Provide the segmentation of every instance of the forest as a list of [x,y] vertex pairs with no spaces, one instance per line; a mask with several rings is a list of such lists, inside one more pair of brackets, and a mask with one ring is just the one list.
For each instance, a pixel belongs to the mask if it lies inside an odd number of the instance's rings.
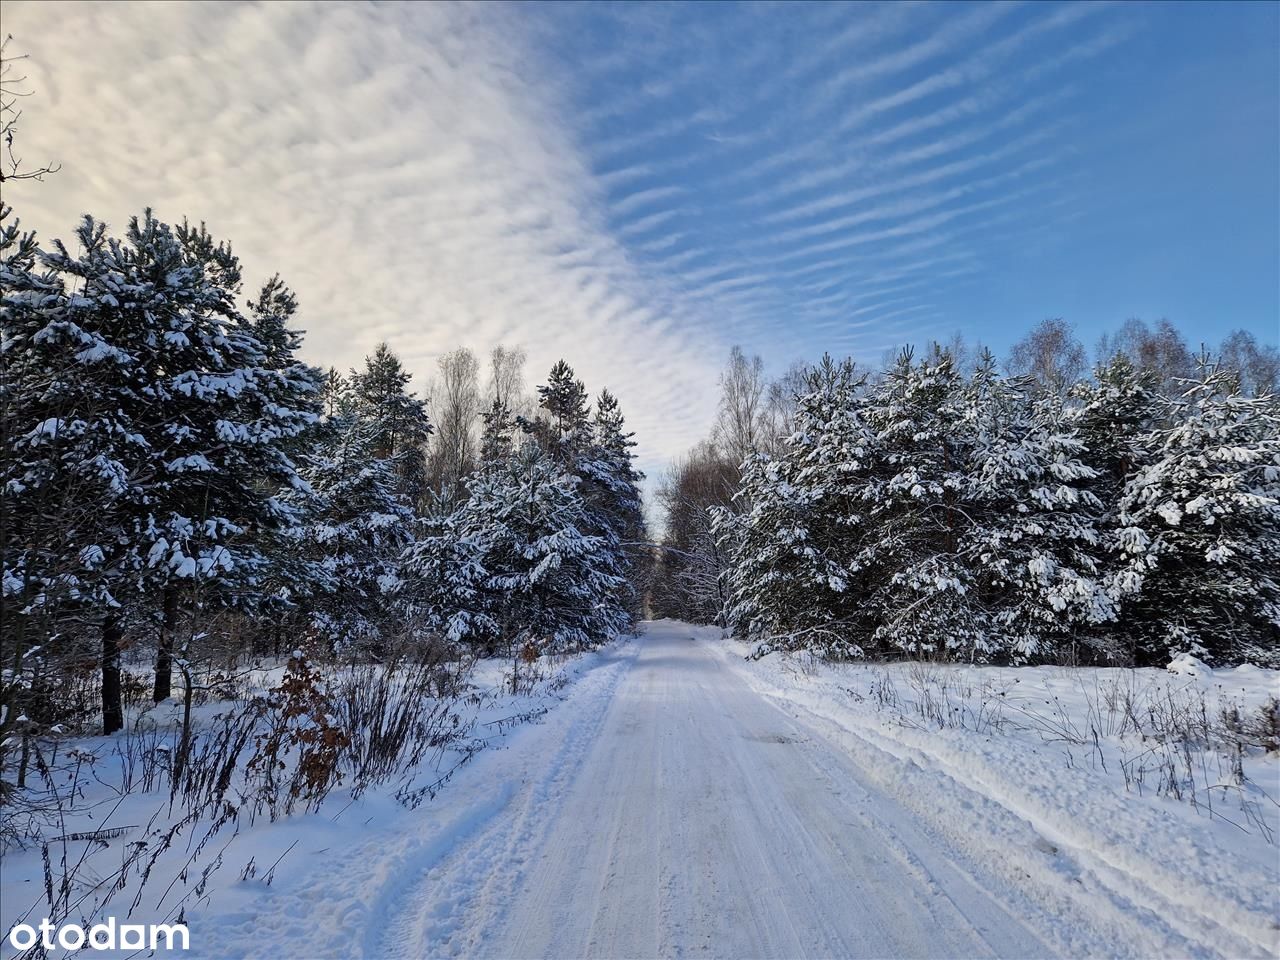
[[1005,361],[959,338],[915,352],[910,346],[872,367],[827,357],[770,382],[761,361],[735,349],[722,378],[722,398],[714,433],[670,471],[659,491],[667,523],[653,590],[654,613],[722,625],[757,644],[757,652],[806,649],[834,658],[923,658],[969,662],[1158,665],[1185,653],[1219,663],[1280,663],[1280,408],[1276,396],[1280,355],[1245,331],[1235,331],[1212,349],[1191,350],[1172,323],[1131,320],[1097,344],[1095,365],[1066,322],[1048,319],[1015,344]]
[[121,669],[121,658],[155,657],[150,699],[168,699],[175,669],[187,679],[194,663],[301,648],[326,657],[452,659],[458,648],[517,656],[585,649],[629,628],[642,610],[645,531],[629,437],[617,401],[605,389],[592,406],[569,365],[558,362],[534,400],[522,396],[520,353],[495,349],[480,417],[479,362],[466,350],[442,358],[438,430],[395,353],[385,344],[349,375],[309,367],[300,359],[295,296],[275,277],[241,306],[241,266],[228,246],[188,223],[174,228],[145,213],[118,239],[88,216],[76,232],[75,252],[60,241],[43,251],[7,211],[0,246],[0,282],[4,286],[5,700],[0,736],[16,723],[65,723],[98,707],[85,692],[97,686],[104,733],[122,726],[124,699],[145,695]]
[[1016,344],[1006,362],[960,339],[894,355],[873,368],[828,357],[769,382],[762,361],[733,348],[713,435],[670,470],[658,487],[660,543],[651,543],[624,415],[607,389],[594,400],[563,360],[529,397],[519,348],[496,347],[486,367],[465,347],[441,356],[428,403],[409,388],[411,375],[387,343],[346,374],[305,364],[297,298],[277,276],[245,299],[237,256],[201,226],[164,224],[147,211],[119,238],[87,216],[72,244],[41,245],[6,208],[3,232],[5,596],[3,718],[6,766],[14,743],[54,727],[120,729],[127,704],[169,699],[177,672],[187,699],[255,657],[296,655],[345,662],[453,664],[472,657],[509,657],[516,690],[521,662],[591,647],[630,630],[645,613],[721,625],[766,651],[808,649],[834,659],[903,657],[1001,663],[1158,664],[1181,652],[1218,662],[1277,663],[1280,614],[1280,416],[1275,395],[1278,353],[1242,331],[1195,355],[1171,324],[1130,321],[1098,345],[1093,369],[1067,323],[1047,320]]

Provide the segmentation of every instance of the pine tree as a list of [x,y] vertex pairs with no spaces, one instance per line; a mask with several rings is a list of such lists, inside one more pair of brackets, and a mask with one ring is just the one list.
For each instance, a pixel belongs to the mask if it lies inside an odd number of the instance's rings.
[[506,403],[500,398],[494,398],[489,411],[480,415],[483,423],[481,442],[479,469],[485,471],[501,466],[512,454],[514,424]]
[[1280,407],[1274,397],[1241,396],[1235,375],[1217,369],[1202,355],[1200,380],[1187,383],[1175,417],[1154,435],[1155,459],[1130,477],[1119,504],[1120,540],[1124,563],[1115,581],[1137,661],[1157,663],[1168,654],[1188,651],[1213,660],[1275,662],[1280,644]]
[[554,365],[549,375],[547,384],[538,387],[539,405],[548,416],[536,434],[549,453],[561,464],[571,464],[590,437],[586,389],[581,381],[577,380],[571,367],[562,359]]
[[976,653],[984,658],[1020,661],[1048,657],[1076,638],[1096,639],[1086,627],[1115,619],[1115,606],[1104,585],[1099,562],[1103,546],[1098,524],[1103,504],[1087,487],[1097,472],[1082,459],[1088,452],[1067,418],[1064,405],[1055,392],[1031,396],[1032,381],[1002,378],[989,351],[982,358],[969,387],[966,421],[971,433],[971,502],[962,552],[970,558],[977,580],[969,599],[982,630]]
[[601,538],[609,549],[617,554],[624,574],[625,597],[621,601],[635,621],[641,614],[651,566],[651,557],[647,543],[647,531],[639,485],[644,475],[634,468],[634,435],[626,430],[624,418],[617,400],[608,390],[603,390],[598,399],[592,431],[592,442],[577,464],[578,475],[582,478],[589,516],[588,532]]
[[249,329],[262,347],[266,366],[275,369],[285,369],[297,362],[296,357],[302,343],[304,331],[296,329],[290,326],[298,307],[296,296],[283,282],[277,274],[266,282],[256,298],[249,301],[250,316]]
[[275,377],[274,388],[283,403],[290,403],[311,413],[312,425],[289,438],[283,438],[281,446],[304,480],[282,493],[281,500],[296,512],[292,523],[261,532],[265,571],[254,597],[241,595],[241,605],[250,605],[255,626],[255,647],[261,651],[272,633],[278,651],[287,624],[296,617],[298,601],[312,592],[320,576],[314,566],[296,550],[300,525],[316,508],[316,496],[306,483],[306,470],[322,434],[322,421],[330,375],[302,363],[298,356],[305,332],[293,326],[298,309],[298,299],[276,274],[262,286],[257,297],[248,301],[247,327],[262,348],[264,369]]
[[527,441],[509,461],[473,475],[468,484],[469,496],[448,519],[429,522],[429,531],[406,556],[401,595],[422,628],[453,641],[469,643],[491,653],[500,641],[511,644],[513,651],[562,652],[595,645],[628,628],[627,610],[619,603],[623,584],[615,559],[602,539],[584,532],[589,520],[576,478],[560,469],[536,442]]
[[1114,606],[1119,612],[1116,619],[1090,630],[1080,627],[1076,632],[1087,645],[1101,652],[1109,659],[1133,663],[1134,637],[1130,626],[1140,609],[1131,603],[1122,608],[1119,601],[1136,589],[1125,544],[1127,536],[1119,508],[1126,487],[1138,473],[1152,465],[1158,456],[1159,432],[1175,413],[1175,407],[1157,388],[1156,377],[1137,368],[1126,354],[1119,352],[1095,369],[1093,378],[1075,385],[1067,414],[1087,453],[1085,457],[1095,476],[1083,482],[1083,487],[1098,498],[1100,509],[1095,522],[1100,539],[1099,572]]
[[[4,230],[4,362],[5,418],[4,485],[7,540],[24,548],[5,552],[6,597],[21,597],[6,604],[8,612],[51,612],[66,603],[90,601],[116,607],[115,583],[100,571],[108,549],[97,542],[120,535],[113,506],[129,497],[140,500],[140,481],[128,463],[148,456],[144,441],[127,409],[111,395],[129,388],[125,369],[136,364],[142,345],[126,351],[118,345],[131,335],[142,342],[156,334],[146,327],[112,329],[97,316],[119,305],[115,295],[86,287],[74,300],[66,292],[63,275],[50,270],[36,271],[38,251],[33,235],[18,235],[16,223]],[[110,271],[102,251],[106,230],[87,222],[83,230],[86,252],[104,278]],[[81,515],[73,516],[60,507],[73,500],[85,506]]]
[[864,379],[849,361],[838,364],[826,356],[808,377],[808,392],[799,398],[793,430],[776,459],[760,456],[748,459],[739,498],[750,505],[741,515],[722,509],[715,513],[722,544],[734,557],[728,576],[728,623],[739,634],[760,642],[759,654],[773,649],[812,648],[836,659],[860,656],[873,626],[867,615],[861,553],[866,527],[862,491],[870,472],[875,439],[863,416]]
[[1096,368],[1092,381],[1080,382],[1071,393],[1076,405],[1069,410],[1077,432],[1089,453],[1089,461],[1097,473],[1088,486],[1107,506],[1117,504],[1127,482],[1137,471],[1149,465],[1155,456],[1154,431],[1171,413],[1169,402],[1157,392],[1154,377],[1137,369],[1126,355],[1120,353]]
[[966,509],[971,495],[963,383],[948,352],[935,348],[930,357],[917,363],[907,349],[873,392],[866,413],[877,443],[877,469],[864,489],[868,525],[874,531],[859,559],[870,584],[867,601],[879,623],[873,635],[875,644],[920,655],[979,656],[986,640],[966,597],[974,585],[973,572],[960,550],[969,521]]
[[394,461],[378,458],[380,425],[364,420],[360,405],[347,395],[337,401],[337,410],[325,423],[319,448],[310,456],[303,472],[311,491],[304,521],[293,534],[295,548],[313,577],[302,604],[308,630],[334,651],[380,651],[393,619],[387,597],[399,588],[401,554],[413,541],[414,512],[399,491]]
[[321,388],[321,407],[323,415],[330,418],[337,415],[347,393],[347,381],[338,371],[335,367],[330,367],[328,371],[324,373]]
[[[45,415],[18,427],[20,467],[31,497],[52,487],[84,491],[95,511],[62,540],[61,557],[80,557],[79,575],[94,574],[100,602],[107,610],[103,624],[104,691],[116,687],[114,652],[126,617],[161,608],[162,620],[155,695],[167,695],[170,644],[181,605],[197,593],[219,601],[241,601],[260,585],[263,570],[262,533],[293,523],[294,513],[278,494],[300,483],[286,446],[311,426],[314,383],[304,367],[272,368],[235,306],[240,266],[227,246],[214,243],[203,227],[171,229],[148,214],[131,222],[125,241],[108,238],[104,227],[87,217],[77,233],[81,252],[74,256],[59,242],[44,264],[77,286],[40,328],[16,331],[27,393],[43,379]],[[118,719],[115,703],[103,710],[109,727]],[[220,585],[236,588],[217,596]]]
[[[44,368],[34,337],[55,326],[66,310],[66,293],[60,277],[40,267],[36,234],[23,231],[11,208],[0,204],[0,433],[0,528],[3,532],[3,615],[0,619],[0,743],[21,716],[39,717],[33,698],[39,697],[49,670],[67,652],[64,641],[52,642],[60,617],[70,606],[87,605],[106,594],[97,570],[89,569],[77,554],[84,538],[76,528],[94,516],[96,501],[108,485],[101,471],[78,459],[77,451],[88,451],[96,439],[99,448],[110,436],[94,438],[86,426],[61,431],[60,425],[71,418],[73,402],[82,383],[75,359],[68,357],[61,369]],[[79,464],[79,482],[60,484]],[[93,415],[87,407],[78,419]]]
[[[452,512],[423,519],[421,534],[401,558],[401,577],[394,590],[398,610],[423,647],[441,643],[451,648],[463,647],[478,655],[491,656],[499,653],[503,636],[503,613],[509,591],[507,585],[496,580],[486,565],[497,560],[491,549],[498,525],[491,513],[492,501],[476,499],[474,494],[455,506]],[[487,483],[503,472],[503,466],[494,464],[471,476],[468,484],[487,496]]]
[[357,416],[373,427],[372,450],[376,458],[394,463],[399,482],[399,490],[412,503],[417,504],[425,492],[425,445],[432,430],[425,403],[407,388],[412,376],[385,342],[379,344],[372,356],[366,357],[365,369],[351,372],[348,385],[357,408]]
[[[62,452],[47,439],[51,433],[46,428],[27,438],[21,429],[49,424],[56,439],[57,413],[64,403],[62,379],[76,376],[71,360],[63,370],[43,369],[34,339],[66,312],[66,295],[60,277],[38,268],[39,247],[35,233],[23,232],[10,207],[0,205],[0,333],[4,334],[0,349],[0,397],[5,415],[0,420],[0,436],[3,442],[3,499],[6,537],[4,585],[7,612],[21,618],[13,611],[55,604],[54,595],[67,591],[58,587],[58,558],[41,550],[40,545],[57,543],[61,524],[49,515],[57,503],[37,501],[32,495],[32,484],[47,485],[47,468],[41,461],[46,454],[52,459],[62,458]],[[46,448],[37,456],[28,454],[33,444]],[[78,589],[69,580],[63,588]]]

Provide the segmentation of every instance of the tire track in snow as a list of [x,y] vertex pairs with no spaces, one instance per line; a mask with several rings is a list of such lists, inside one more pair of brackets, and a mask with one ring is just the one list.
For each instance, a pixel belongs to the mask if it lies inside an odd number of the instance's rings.
[[[421,914],[395,945],[413,955],[526,956],[1043,956],[1052,952],[1005,905],[956,868],[917,831],[886,829],[878,808],[890,801],[863,785],[827,744],[752,690],[679,623],[649,624],[636,661],[618,682],[605,712],[593,700],[590,724],[574,725],[573,768],[541,781],[541,797],[513,800],[512,807],[533,814],[540,828],[529,833],[516,822],[479,836],[420,885]],[[472,901],[459,912],[455,890],[465,889]],[[460,887],[449,879],[460,873],[472,877]],[[877,816],[859,816],[861,807],[877,807]],[[441,924],[440,897],[449,901]]]
[[[836,704],[797,699],[791,692],[775,689],[722,648],[718,652],[767,700],[851,758],[876,786],[896,798],[918,824],[928,824],[976,871],[999,883],[1041,917],[1040,925],[1065,953],[1099,955],[1274,956],[1279,945],[1277,933],[1239,922],[1228,925],[1209,913],[1207,903],[1223,908],[1211,891],[1201,891],[1201,903],[1187,891],[1173,896],[1163,870],[1156,867],[1144,878],[1101,849],[1084,848],[1051,821],[1006,797],[1008,785],[988,782],[974,772],[861,723]],[[947,797],[946,807],[931,809],[922,797]],[[1035,893],[1035,903],[1026,902],[1027,893]]]
[[[385,907],[375,912],[381,919],[366,930],[365,957],[415,957],[469,954],[477,941],[502,921],[513,887],[523,875],[526,860],[554,819],[547,808],[576,774],[611,703],[615,688],[634,662],[638,647],[629,643],[616,659],[594,668],[573,686],[567,702],[552,710],[545,722],[527,729],[519,744],[493,755],[491,766],[510,767],[491,799],[479,808],[479,816],[465,815],[460,833],[446,831],[440,856],[415,861],[386,883]],[[475,767],[473,778],[483,774]]]

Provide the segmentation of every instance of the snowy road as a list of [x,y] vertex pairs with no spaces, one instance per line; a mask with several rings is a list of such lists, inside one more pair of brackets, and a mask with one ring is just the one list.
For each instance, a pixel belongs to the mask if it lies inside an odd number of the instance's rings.
[[896,804],[871,786],[848,755],[753,691],[723,653],[693,639],[686,624],[660,622],[648,625],[636,653],[615,667],[615,677],[561,730],[542,728],[550,767],[511,785],[502,810],[448,853],[384,912],[383,938],[366,944],[369,954],[416,956],[447,954],[504,957],[808,956],[1035,957],[1053,953],[1008,907],[983,889]]

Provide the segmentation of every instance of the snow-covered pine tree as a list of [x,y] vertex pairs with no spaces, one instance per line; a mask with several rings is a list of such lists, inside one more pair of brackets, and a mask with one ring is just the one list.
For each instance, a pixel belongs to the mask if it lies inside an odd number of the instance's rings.
[[969,603],[980,627],[973,656],[1019,662],[1047,657],[1079,638],[1089,640],[1097,636],[1088,628],[1115,618],[1115,608],[1100,574],[1099,557],[1103,549],[1098,524],[1103,505],[1086,486],[1096,474],[1084,460],[1086,449],[1070,422],[1059,394],[1041,390],[1034,396],[1031,378],[1003,378],[990,351],[983,354],[968,387],[965,419],[970,435],[970,503],[961,552],[969,558],[976,576]]
[[969,471],[969,439],[964,417],[964,383],[947,351],[934,346],[928,357],[917,362],[908,348],[872,391],[865,416],[876,434],[876,469],[863,490],[870,535],[860,556],[860,567],[867,572],[869,588],[866,600],[878,624],[872,638],[879,645],[918,655],[968,657],[979,655],[982,644],[981,624],[975,620],[967,597],[973,585],[973,572],[961,550],[967,527],[972,486]]
[[510,644],[512,651],[561,652],[599,644],[630,626],[626,609],[621,603],[623,584],[616,559],[601,538],[584,532],[590,520],[575,477],[563,471],[535,441],[529,440],[507,461],[471,475],[468,497],[449,518],[431,523],[427,533],[404,558],[402,596],[424,630],[492,652],[500,642]]
[[[149,313],[134,317],[125,312],[140,289],[120,266],[121,252],[102,226],[87,218],[78,231],[82,251],[77,262],[58,244],[61,260],[40,254],[50,272],[37,310],[5,296],[5,381],[16,402],[6,406],[5,495],[7,537],[26,548],[6,557],[6,608],[24,626],[28,616],[43,616],[44,641],[63,636],[63,615],[75,612],[99,621],[103,729],[107,734],[122,727],[120,653],[124,625],[136,625],[141,607],[137,584],[146,566],[146,547],[135,528],[148,511],[147,482],[158,470],[157,457],[138,419],[145,411],[150,380],[147,357],[162,342],[162,328]],[[65,292],[68,277],[79,289],[73,297]]]
[[305,501],[304,521],[292,534],[294,549],[303,568],[312,571],[313,580],[297,592],[308,632],[335,651],[376,651],[382,648],[394,614],[386,598],[399,587],[401,554],[413,541],[414,512],[400,491],[395,461],[377,456],[384,448],[379,425],[363,418],[365,408],[335,380],[331,385],[340,391],[338,397],[325,403],[336,411],[324,421],[317,448],[308,456],[302,473],[311,487]]
[[489,509],[495,505],[489,498],[490,485],[505,471],[506,461],[494,461],[472,474],[467,485],[479,491],[480,499],[472,492],[448,514],[423,518],[419,536],[401,557],[400,578],[393,590],[397,611],[421,646],[463,647],[476,655],[491,656],[499,654],[504,639],[502,618],[509,592],[491,576],[486,564],[496,562],[493,539],[500,529]]
[[1188,651],[1215,661],[1280,663],[1280,405],[1273,396],[1247,397],[1240,394],[1234,374],[1217,369],[1206,356],[1199,357],[1200,380],[1187,382],[1175,416],[1154,434],[1156,457],[1129,479],[1119,504],[1120,542],[1125,560],[1116,581],[1135,661],[1156,664],[1170,654]]
[[748,460],[739,495],[748,508],[739,515],[727,510],[715,511],[722,545],[734,558],[727,575],[728,623],[738,634],[760,643],[757,651],[804,648],[842,659],[863,655],[862,644],[872,628],[863,599],[864,587],[860,554],[866,532],[862,490],[868,476],[875,439],[863,416],[863,378],[849,361],[837,363],[828,356],[808,376],[807,392],[798,401],[793,430],[776,459],[760,455]]
[[[287,326],[296,305],[290,292],[277,280],[268,286],[249,320],[234,305],[240,286],[240,264],[225,243],[216,243],[204,227],[185,224],[173,231],[149,214],[130,225],[131,266],[162,292],[170,311],[152,397],[183,422],[177,430],[168,419],[158,427],[164,438],[166,480],[151,491],[154,516],[147,533],[160,532],[149,554],[153,574],[161,573],[163,614],[154,690],[156,701],[168,697],[176,614],[212,586],[222,587],[215,601],[252,611],[261,605],[273,565],[272,546],[276,533],[295,524],[298,517],[283,495],[303,485],[292,456],[304,447],[319,415],[317,372],[296,359],[297,336]],[[189,293],[176,278],[179,270],[186,272]],[[257,339],[259,332],[268,336],[268,345]]]
[[347,390],[347,381],[336,368],[331,366],[324,374],[321,389],[321,406],[323,415],[327,417],[336,416]]
[[[385,594],[397,581],[399,555],[412,540],[413,509],[398,491],[400,482],[394,461],[378,456],[389,443],[381,425],[363,419],[375,406],[353,394],[352,386],[332,368],[325,374],[310,372],[320,387],[316,403],[324,418],[305,439],[305,448],[297,451],[302,476],[309,485],[293,495],[301,520],[279,536],[271,565],[274,595],[284,600],[287,610],[272,609],[271,628],[279,632],[291,620],[332,651],[375,651],[383,645],[391,618]],[[287,326],[296,309],[296,299],[277,277],[270,280],[250,306],[253,331],[267,349],[269,363],[291,363],[302,336]],[[383,374],[390,363],[379,364]]]
[[619,599],[634,621],[641,617],[651,566],[651,555],[639,484],[644,475],[635,469],[632,449],[635,445],[633,434],[625,430],[625,421],[617,400],[606,388],[599,396],[591,429],[591,443],[576,461],[577,472],[584,482],[582,490],[588,510],[589,520],[588,532],[602,538],[609,550],[617,555],[620,568],[624,573],[625,596]]
[[[68,406],[59,389],[61,379],[75,376],[71,358],[61,371],[44,367],[34,338],[65,313],[65,290],[59,277],[38,267],[39,245],[35,234],[23,231],[10,206],[0,206],[0,397],[5,415],[0,420],[5,540],[4,567],[5,625],[0,627],[7,639],[37,608],[50,609],[59,597],[80,590],[79,584],[57,572],[62,564],[59,541],[65,524],[57,501],[66,499],[51,488],[37,494],[32,485],[44,486],[50,469],[41,461],[61,459],[64,455],[55,441],[59,408]],[[53,434],[42,429],[30,437],[23,431],[52,420]],[[44,447],[39,454],[33,454],[33,447]]]
[[488,411],[480,415],[483,425],[482,429],[479,462],[479,471],[485,471],[497,468],[511,456],[514,430],[514,423],[508,407],[502,398],[495,397]]
[[546,414],[535,427],[535,434],[546,450],[559,464],[571,466],[578,455],[590,441],[589,409],[586,401],[587,393],[583,383],[576,378],[573,370],[562,358],[552,367],[546,384],[538,386],[539,406]]
[[284,367],[295,361],[296,355],[301,346],[304,332],[290,326],[298,307],[296,297],[277,274],[265,283],[257,297],[248,302],[249,311],[248,326],[262,348],[266,365],[275,368]]
[[[58,354],[57,368],[45,361],[54,354],[38,337],[58,337],[68,307],[62,279],[40,265],[36,234],[23,231],[11,208],[0,204],[0,407],[0,525],[3,529],[3,615],[0,619],[0,644],[4,668],[0,675],[0,742],[21,716],[42,717],[41,702],[48,699],[46,691],[70,657],[92,657],[94,652],[68,649],[72,641],[60,627],[67,612],[110,602],[110,580],[97,565],[93,529],[99,502],[111,495],[113,478],[107,454],[122,438],[115,432],[94,433],[93,422],[107,423],[108,410],[78,403],[95,398],[92,382],[85,382],[80,363],[70,351]],[[88,338],[79,349],[92,349]]]
[[[1072,402],[1066,412],[1086,450],[1085,460],[1096,473],[1082,485],[1099,499],[1101,510],[1095,522],[1102,542],[1099,557],[1102,575],[1114,605],[1133,588],[1133,579],[1126,573],[1128,558],[1124,549],[1119,508],[1126,486],[1138,472],[1152,465],[1158,453],[1159,430],[1174,413],[1174,406],[1157,388],[1156,377],[1137,368],[1125,353],[1117,353],[1096,367],[1092,378],[1081,382],[1071,391]],[[1090,646],[1113,658],[1131,662],[1133,644],[1128,625],[1139,612],[1131,604],[1123,617],[1088,631],[1082,627],[1076,633]]]
[[[40,420],[18,425],[20,472],[28,496],[54,487],[62,492],[82,490],[94,510],[62,540],[62,556],[77,556],[83,576],[94,573],[102,594],[104,699],[119,701],[114,652],[128,619],[163,609],[162,648],[170,639],[181,601],[234,581],[236,597],[257,588],[263,564],[260,532],[291,523],[295,515],[278,494],[301,483],[285,446],[311,426],[314,383],[307,376],[268,369],[262,348],[234,307],[240,267],[227,246],[214,243],[202,227],[171,229],[148,214],[132,220],[125,241],[108,238],[104,227],[87,217],[77,232],[80,250],[74,256],[59,242],[44,264],[77,287],[39,329],[19,330],[14,338],[24,369],[24,394],[44,381],[43,411],[27,411]],[[118,703],[104,703],[105,726],[118,723]],[[163,650],[157,664],[157,694],[161,693],[167,669]]]
[[425,403],[407,388],[412,376],[405,368],[398,357],[385,342],[378,345],[373,355],[366,357],[364,370],[351,370],[348,385],[357,407],[356,416],[374,428],[373,451],[377,458],[393,462],[399,481],[399,490],[413,504],[418,504],[425,492],[425,445],[432,430]]
[[1082,381],[1071,391],[1075,405],[1067,411],[1075,423],[1075,429],[1089,452],[1088,458],[1097,475],[1087,485],[1105,504],[1116,505],[1128,480],[1139,470],[1149,465],[1155,456],[1155,430],[1172,412],[1168,401],[1156,391],[1154,377],[1137,369],[1125,354],[1119,353],[1097,367],[1091,380]]

